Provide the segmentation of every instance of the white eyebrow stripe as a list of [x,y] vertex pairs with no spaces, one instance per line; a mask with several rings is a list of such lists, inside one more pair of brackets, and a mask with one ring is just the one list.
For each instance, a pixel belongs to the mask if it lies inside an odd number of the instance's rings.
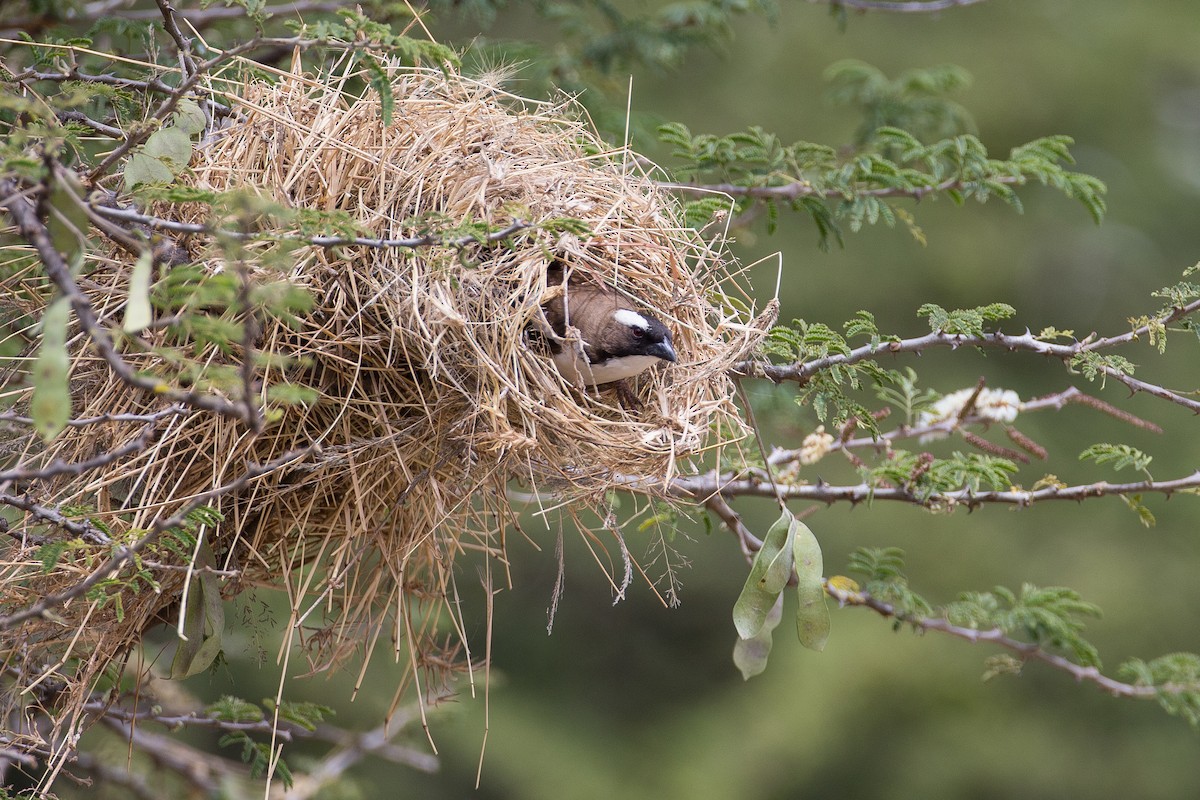
[[649,329],[650,324],[646,318],[640,314],[629,309],[617,309],[613,316],[614,320],[623,325],[638,328],[644,331]]

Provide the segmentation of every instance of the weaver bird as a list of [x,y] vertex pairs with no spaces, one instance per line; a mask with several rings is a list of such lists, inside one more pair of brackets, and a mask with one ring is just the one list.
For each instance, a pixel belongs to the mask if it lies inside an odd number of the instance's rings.
[[[644,371],[660,361],[677,362],[670,331],[654,316],[635,309],[633,303],[609,287],[568,280],[565,291],[543,304],[544,313],[556,337],[550,341],[553,360],[560,373],[572,384],[593,386],[623,381]],[[547,282],[549,287],[562,286],[562,266],[554,264],[547,271]],[[567,336],[568,325],[578,331],[581,348]]]

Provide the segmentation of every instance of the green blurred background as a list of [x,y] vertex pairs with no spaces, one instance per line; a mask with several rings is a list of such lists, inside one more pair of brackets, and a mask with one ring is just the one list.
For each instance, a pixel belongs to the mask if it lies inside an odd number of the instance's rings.
[[[529,525],[543,551],[510,536],[513,585],[495,596],[492,682],[486,703],[482,676],[430,720],[442,770],[430,776],[369,760],[353,773],[361,797],[586,798],[1180,798],[1200,796],[1200,735],[1149,702],[1114,700],[1035,663],[1020,676],[981,681],[988,646],[900,631],[865,610],[834,611],[832,637],[823,653],[804,651],[782,625],[767,672],[746,684],[729,659],[735,635],[729,615],[747,568],[732,536],[697,519],[683,525],[676,543],[689,559],[680,609],[666,610],[642,582],[618,605],[591,556],[568,531],[565,592],[551,637],[545,627],[556,571],[553,531]],[[800,317],[838,327],[860,307],[875,312],[882,330],[913,336],[927,329],[914,310],[925,301],[951,308],[1006,301],[1019,311],[1004,330],[1058,328],[1119,333],[1127,318],[1159,307],[1151,294],[1200,258],[1200,5],[1193,0],[994,0],[938,14],[851,14],[844,32],[819,3],[783,2],[776,22],[742,17],[724,54],[694,51],[676,73],[634,74],[632,107],[642,120],[679,120],[698,132],[725,133],[760,124],[786,141],[849,142],[858,119],[826,103],[822,71],[839,58],[865,59],[888,73],[949,62],[968,69],[974,86],[955,95],[974,115],[983,141],[995,155],[1043,134],[1073,135],[1079,168],[1108,182],[1109,215],[1098,228],[1082,208],[1047,189],[1026,188],[1023,216],[997,202],[958,208],[944,200],[911,206],[929,241],[923,248],[905,230],[873,229],[848,237],[845,248],[821,252],[811,223],[785,214],[774,236],[759,227],[740,232],[733,251],[744,262],[783,252],[783,319]],[[823,543],[827,575],[845,571],[847,553],[857,546],[897,545],[907,551],[911,584],[934,602],[950,601],[962,590],[1032,584],[1072,586],[1106,611],[1088,630],[1110,673],[1123,659],[1200,649],[1199,508],[1192,497],[1147,500],[1159,523],[1147,531],[1117,498],[1017,511],[996,507],[938,517],[907,507],[821,508],[807,520]],[[1028,397],[1077,385],[1160,423],[1169,433],[1156,437],[1079,406],[1020,419],[1022,430],[1051,449],[1051,461],[1021,474],[1026,486],[1047,470],[1075,484],[1113,476],[1075,458],[1091,442],[1123,441],[1154,454],[1154,477],[1173,478],[1197,467],[1197,419],[1180,408],[1072,377],[1061,366],[1032,358],[966,352],[895,361],[920,367],[924,382],[943,393],[974,384],[979,377]],[[340,725],[374,726],[401,670],[379,658],[353,704],[349,678],[293,680],[285,694],[337,705]],[[1128,355],[1142,366],[1138,376],[1186,390],[1200,375],[1194,344],[1179,339],[1161,360],[1147,344]],[[228,690],[251,699],[274,694],[279,675],[271,663],[259,671],[236,661],[219,676],[192,679],[191,689],[208,697]],[[761,386],[755,395],[772,428],[790,436],[813,429],[815,418]],[[502,13],[492,35],[539,36],[538,18],[514,8]],[[485,642],[482,594],[465,598],[477,655]],[[738,502],[752,529],[764,530],[776,514],[770,503]],[[760,299],[774,290],[772,260],[750,273]],[[831,459],[812,468],[811,478],[850,479],[849,469]],[[467,28],[438,28],[434,36],[467,45]],[[640,138],[633,147],[666,162],[655,142]],[[462,563],[460,585],[476,584],[476,564]],[[639,556],[647,545],[630,529],[630,548]],[[288,757],[300,765],[306,747],[297,744]],[[427,748],[419,728],[407,739]]]

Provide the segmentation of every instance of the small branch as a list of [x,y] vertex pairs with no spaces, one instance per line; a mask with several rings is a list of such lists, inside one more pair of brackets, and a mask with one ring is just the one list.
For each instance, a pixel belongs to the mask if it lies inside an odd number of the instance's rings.
[[836,8],[844,8],[862,12],[875,11],[895,13],[932,13],[953,8],[968,6],[983,2],[985,0],[911,0],[907,2],[899,0],[807,0],[811,4],[826,4]]
[[197,495],[171,517],[155,519],[148,532],[133,544],[118,548],[108,560],[84,579],[72,585],[69,589],[45,597],[22,610],[0,618],[0,630],[6,630],[33,618],[45,616],[48,611],[85,594],[96,585],[114,576],[136,555],[158,539],[166,531],[183,525],[192,512],[217,498],[240,490],[252,480],[305,457],[312,450],[311,446],[286,453],[278,458],[261,465],[251,465],[236,479]]
[[167,0],[155,0],[164,24],[164,28],[175,44],[180,60],[182,72],[185,78],[189,78],[197,73],[197,66],[192,51],[192,41],[183,34],[178,25],[175,10]]
[[697,499],[702,501],[705,507],[719,518],[734,535],[748,563],[753,561],[754,555],[762,548],[762,541],[755,536],[744,524],[740,515],[730,506],[722,495],[718,493],[712,493]]
[[[357,246],[381,249],[394,248],[414,248],[434,246],[461,248],[478,243],[491,244],[502,241],[524,230],[535,228],[536,224],[516,219],[510,225],[481,237],[469,235],[451,238],[437,232],[409,238],[382,238],[323,236],[306,237],[295,235],[285,235],[274,237],[279,240],[303,243],[325,248],[344,246]],[[260,240],[264,238],[263,234],[229,230],[206,224],[181,222],[144,214],[128,209],[93,204],[91,208],[98,216],[180,234],[217,235],[241,241]]]
[[[881,433],[878,437],[838,438],[829,444],[828,452],[842,452],[849,454],[855,450],[887,451],[895,442],[926,437],[942,438],[950,436],[965,426],[991,424],[994,419],[978,414],[969,414],[964,417],[938,421],[923,425],[903,426]],[[1163,433],[1158,425],[1124,411],[1084,393],[1074,386],[1064,390],[1020,403],[1020,413],[1025,414],[1042,410],[1062,410],[1067,404],[1079,404],[1089,406],[1129,424],[1157,433]],[[798,461],[804,452],[803,448],[789,449],[775,448],[768,459],[769,466],[776,467]],[[1009,436],[1029,452],[1039,458],[1045,458],[1044,449],[1027,439],[1022,440],[1010,432]]]
[[[131,21],[150,21],[160,18],[160,12],[154,8],[124,9],[120,6],[130,5],[131,0],[103,0],[89,3],[80,9],[61,16],[38,15],[19,18],[5,22],[4,35],[22,31],[39,30],[51,24],[68,24],[87,25],[109,16]],[[298,0],[294,2],[264,6],[260,12],[264,17],[285,15],[292,16],[309,13],[333,13],[346,7],[345,2],[326,0]],[[197,28],[207,27],[227,19],[245,19],[247,15],[245,8],[235,5],[231,6],[214,6],[204,9],[188,9],[186,15],[188,25]]]
[[[1068,364],[1080,354],[1125,344],[1147,334],[1150,326],[1142,326],[1127,333],[1109,337],[1079,341],[1067,346],[1038,340],[1029,330],[1018,336],[993,331],[977,336],[950,334],[939,331],[913,338],[879,342],[862,346],[843,354],[836,354],[800,363],[781,365],[752,360],[735,364],[733,368],[739,374],[767,378],[775,382],[793,381],[803,386],[818,373],[839,366],[847,366],[874,359],[885,353],[918,353],[937,347],[978,347],[1030,352],[1056,358]],[[1135,392],[1144,392],[1200,413],[1200,402],[1160,386],[1145,382],[1107,366],[1099,366],[1099,372],[1122,383]],[[1200,311],[1199,299],[1160,317],[1156,322],[1165,325]]]
[[[152,424],[166,417],[187,413],[186,407],[176,404],[156,412],[141,414],[124,413],[118,414],[106,413],[95,417],[72,419],[67,422],[68,427],[82,427],[99,424],[125,422],[148,424]],[[32,425],[36,422],[31,418],[15,414],[11,412],[0,413],[0,422],[7,422],[25,425]]]
[[[1186,477],[1165,481],[1146,481],[1116,484],[1106,482],[1060,487],[1050,486],[1035,490],[973,490],[967,489],[929,494],[918,493],[904,487],[876,486],[866,483],[839,486],[822,483],[807,485],[783,485],[778,488],[786,501],[847,502],[854,504],[866,501],[898,501],[925,507],[963,506],[971,509],[986,504],[1012,505],[1026,507],[1042,501],[1057,500],[1081,501],[1087,498],[1152,493],[1168,495],[1182,491],[1200,489],[1200,469]],[[746,496],[773,498],[776,494],[770,482],[753,479],[743,479],[720,482],[710,474],[705,476],[675,478],[667,487],[677,497],[704,498],[718,493],[727,498]],[[626,476],[619,480],[624,487],[634,491],[651,489],[642,478]]]
[[[982,630],[953,625],[948,620],[938,617],[915,617],[898,611],[895,607],[864,592],[848,591],[826,581],[825,592],[841,605],[869,608],[884,617],[900,621],[918,630],[941,633],[973,642],[988,642],[1014,653],[1023,661],[1036,660],[1069,674],[1079,683],[1089,682],[1113,696],[1146,699],[1155,698],[1165,688],[1124,683],[1103,675],[1096,667],[1080,665],[1062,656],[1048,652],[1036,644],[1011,638],[999,628]],[[1185,687],[1178,687],[1175,691],[1182,691]]]
[[[746,186],[730,183],[707,184],[691,183],[659,182],[660,188],[696,195],[724,194],[732,197],[782,201],[791,201],[807,197],[843,197],[856,196],[909,198],[918,200],[928,195],[954,190],[963,190],[976,185],[980,181],[968,181],[956,178],[925,186],[911,187],[885,187],[867,188],[844,192],[819,189],[809,181],[800,180],[778,186]],[[993,182],[1011,185],[1022,185],[1028,181],[1024,176],[995,176],[988,179]]]
[[[25,512],[36,519],[55,525],[84,540],[98,544],[110,544],[109,537],[87,520],[76,521],[65,516],[55,509],[39,505],[26,498],[0,492],[0,506],[8,506]],[[22,538],[16,531],[9,531],[11,536]]]
[[91,470],[100,468],[118,461],[127,456],[140,452],[150,445],[156,439],[157,429],[148,424],[137,437],[119,448],[101,453],[89,459],[76,462],[69,462],[57,458],[48,464],[36,468],[19,466],[13,469],[0,472],[0,485],[13,481],[47,480],[60,475],[80,475]]
[[170,400],[248,422],[241,404],[232,403],[214,395],[174,389],[156,378],[138,373],[117,351],[110,333],[100,322],[93,307],[76,282],[66,261],[54,246],[49,233],[31,202],[22,195],[12,181],[0,181],[0,207],[5,207],[17,226],[19,234],[37,250],[46,274],[71,304],[81,327],[88,335],[93,345],[112,371],[126,384]]
[[[45,81],[59,83],[70,81],[78,81],[84,83],[92,83],[139,91],[151,94],[168,95],[175,91],[175,88],[158,79],[142,80],[129,78],[103,73],[89,73],[81,71],[74,65],[69,71],[61,72],[41,71],[31,68],[15,74],[5,82],[24,83],[31,81]],[[210,99],[208,102],[217,116],[228,116],[231,111],[228,106]],[[126,131],[117,130],[118,135],[114,137],[122,139],[127,135]],[[24,42],[11,41],[16,44],[27,44]],[[78,119],[85,124],[90,124],[84,119]],[[65,112],[58,116],[65,118]],[[157,16],[158,12],[152,12]]]

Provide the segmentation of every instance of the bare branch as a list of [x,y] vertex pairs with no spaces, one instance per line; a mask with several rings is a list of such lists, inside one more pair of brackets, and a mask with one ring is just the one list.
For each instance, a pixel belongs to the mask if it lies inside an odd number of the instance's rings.
[[[110,538],[88,520],[74,520],[65,516],[56,509],[42,506],[26,498],[6,493],[0,493],[0,505],[12,507],[23,511],[36,519],[53,524],[84,540],[99,544],[109,544]],[[22,534],[10,530],[9,534],[22,539]]]
[[127,456],[140,452],[154,442],[157,431],[153,426],[148,425],[133,440],[118,448],[100,453],[85,461],[69,462],[57,459],[41,467],[18,467],[8,470],[0,470],[0,486],[15,481],[43,480],[62,475],[78,475],[116,462]]
[[[320,247],[357,246],[382,249],[389,248],[414,248],[434,246],[461,248],[478,243],[490,244],[502,241],[522,231],[535,227],[534,223],[516,219],[510,225],[481,237],[467,235],[451,238],[435,232],[416,237],[404,238],[381,238],[326,236],[309,237],[286,235],[274,237],[280,240],[301,242]],[[225,229],[201,223],[186,223],[145,214],[128,209],[93,204],[90,208],[98,215],[111,219],[181,234],[218,235],[241,241],[263,239],[263,235]]]

